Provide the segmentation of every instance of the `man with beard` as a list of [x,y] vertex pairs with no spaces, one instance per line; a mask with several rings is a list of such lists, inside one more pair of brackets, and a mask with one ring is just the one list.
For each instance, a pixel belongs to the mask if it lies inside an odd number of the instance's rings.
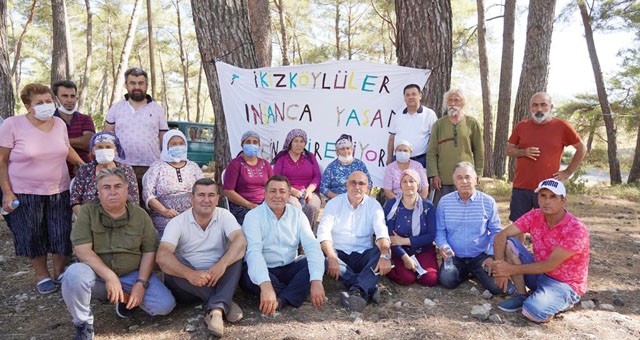
[[484,146],[480,126],[475,118],[467,115],[464,110],[465,100],[463,92],[458,89],[452,89],[445,93],[443,101],[446,106],[447,115],[437,120],[433,126],[427,154],[427,173],[433,177],[431,186],[435,191],[433,202],[436,207],[441,197],[456,190],[451,175],[454,171],[456,164],[465,161],[472,163],[477,174],[482,174],[484,158]]
[[[553,117],[553,105],[551,97],[546,93],[540,92],[533,95],[530,101],[531,118],[518,123],[509,138],[506,150],[506,156],[516,157],[516,169],[510,205],[510,221],[514,222],[533,208],[539,208],[537,195],[534,191],[542,180],[549,178],[553,178],[559,181],[567,180],[578,168],[586,153],[586,146],[569,122]],[[560,171],[560,162],[564,147],[569,145],[573,146],[576,151],[570,163],[566,169]]]
[[160,158],[160,147],[163,136],[168,129],[168,125],[162,107],[147,94],[148,80],[147,73],[140,68],[131,68],[124,73],[126,93],[123,99],[112,106],[107,114],[104,126],[104,131],[114,131],[119,140],[126,155],[126,160],[116,159],[133,167],[138,181],[138,187],[142,188],[142,178],[152,163]]

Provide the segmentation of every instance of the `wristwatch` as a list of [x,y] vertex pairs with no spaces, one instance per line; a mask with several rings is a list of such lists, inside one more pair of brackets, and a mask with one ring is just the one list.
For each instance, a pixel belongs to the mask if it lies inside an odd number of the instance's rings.
[[387,260],[391,260],[391,255],[389,254],[382,254],[381,253],[380,258]]
[[137,284],[138,282],[142,283],[143,288],[147,289],[149,286],[149,282],[143,279],[137,279],[136,282]]

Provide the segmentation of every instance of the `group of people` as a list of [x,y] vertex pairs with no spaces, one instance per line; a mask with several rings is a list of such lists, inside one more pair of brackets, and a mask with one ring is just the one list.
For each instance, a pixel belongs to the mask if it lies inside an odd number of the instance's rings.
[[[299,308],[310,295],[313,306],[320,307],[327,301],[322,277],[340,280],[346,288],[339,296],[341,305],[359,313],[369,304],[381,301],[377,285],[382,275],[402,285],[414,284],[452,288],[473,277],[493,294],[510,296],[498,306],[505,311],[520,311],[531,321],[544,322],[576,303],[585,292],[589,257],[589,234],[584,225],[566,211],[566,191],[562,182],[574,173],[585,154],[585,145],[569,124],[553,116],[550,96],[539,92],[531,98],[531,119],[518,123],[508,142],[507,155],[517,157],[509,227],[502,230],[494,198],[476,189],[483,164],[483,146],[478,122],[464,112],[465,98],[460,89],[445,93],[446,115],[438,119],[433,111],[421,105],[421,88],[412,84],[404,89],[406,107],[392,122],[388,144],[390,153],[383,184],[385,207],[368,194],[373,184],[364,162],[354,158],[352,137],[343,133],[335,142],[337,157],[322,173],[314,155],[306,150],[307,134],[298,128],[288,132],[283,149],[270,162],[260,157],[260,135],[248,130],[241,138],[242,151],[227,165],[220,187],[187,158],[187,138],[178,130],[169,130],[162,108],[147,94],[147,74],[136,67],[125,72],[126,96],[109,110],[103,131],[96,133],[91,118],[77,112],[77,88],[70,80],[55,83],[52,91],[45,85],[28,84],[20,94],[28,114],[9,118],[0,126],[0,185],[5,219],[13,234],[16,255],[29,257],[37,277],[36,289],[42,294],[51,294],[61,287],[63,299],[73,319],[77,339],[92,339],[94,331],[90,302],[93,297],[113,302],[118,316],[127,318],[138,307],[151,315],[168,315],[178,302],[205,302],[207,330],[220,337],[224,332],[224,320],[237,323],[244,315],[233,299],[237,285],[260,298],[259,309],[266,316],[289,306]],[[565,145],[577,148],[572,163],[560,172],[560,156]],[[524,233],[532,234],[533,255],[522,242]],[[228,201],[228,210],[217,206],[221,191]],[[53,277],[47,266],[47,254],[53,254]],[[78,261],[65,268],[72,250]],[[153,272],[156,263],[164,275],[162,280]],[[323,200],[327,202],[318,220]]]

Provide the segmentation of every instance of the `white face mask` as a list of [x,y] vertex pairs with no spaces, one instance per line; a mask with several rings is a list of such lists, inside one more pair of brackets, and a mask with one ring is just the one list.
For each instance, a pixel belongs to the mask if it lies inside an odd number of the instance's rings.
[[346,156],[342,156],[338,155],[338,158],[339,162],[344,163],[351,163],[354,159],[355,158],[351,155]]
[[397,152],[396,153],[396,158],[397,162],[401,163],[405,163],[409,161],[410,157],[410,153],[408,152],[403,151],[399,151]]
[[35,114],[35,118],[39,120],[46,121],[52,118],[56,108],[54,103],[48,103],[39,105],[33,107]]
[[110,163],[114,160],[115,156],[115,149],[99,149],[94,151],[96,159],[96,161],[100,164],[106,164]]
[[76,110],[77,112],[78,104],[77,102],[72,110],[67,110],[62,104],[58,106],[57,110],[66,114],[71,114],[75,113]]

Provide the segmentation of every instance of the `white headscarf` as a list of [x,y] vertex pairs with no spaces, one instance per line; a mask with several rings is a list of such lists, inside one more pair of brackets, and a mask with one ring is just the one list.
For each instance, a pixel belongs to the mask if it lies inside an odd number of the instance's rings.
[[172,157],[168,152],[168,143],[171,138],[175,136],[181,137],[185,142],[185,146],[187,146],[187,141],[186,137],[180,130],[176,129],[171,129],[164,134],[162,142],[162,148],[160,156],[161,160],[168,162],[178,162],[187,160],[186,155],[184,159],[180,159]]

